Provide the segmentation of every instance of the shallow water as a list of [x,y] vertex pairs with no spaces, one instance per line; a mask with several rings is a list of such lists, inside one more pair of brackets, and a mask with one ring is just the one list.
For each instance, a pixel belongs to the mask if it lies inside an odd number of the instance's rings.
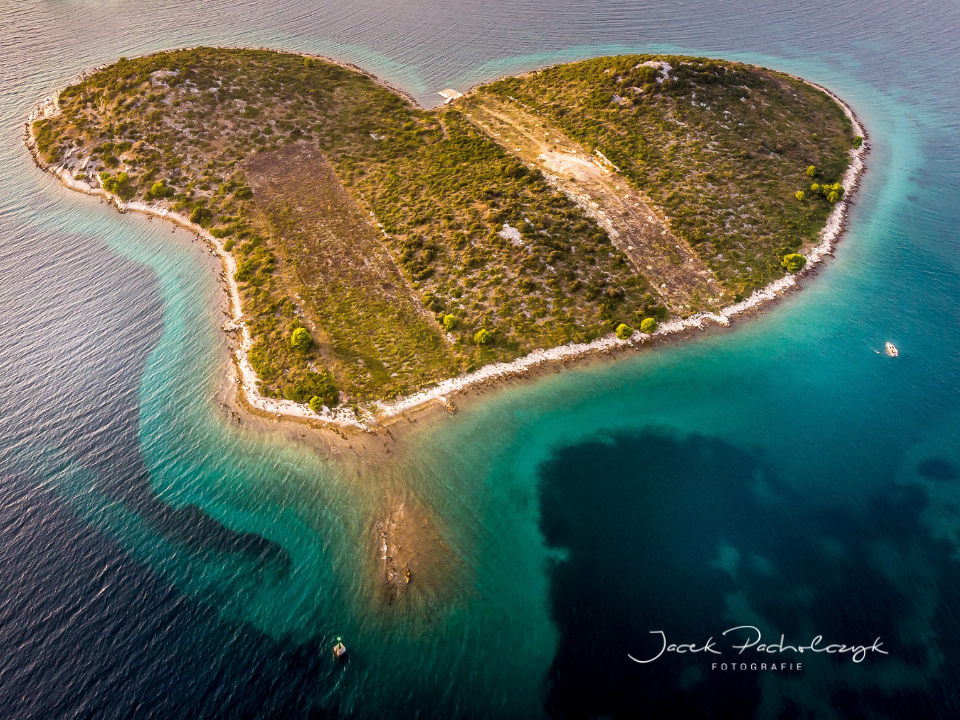
[[[958,306],[960,11],[953,3],[861,2],[819,6],[740,2],[336,3],[9,2],[0,2],[0,269],[0,494],[0,639],[0,717],[75,717],[482,716],[699,715],[705,717],[955,717],[960,709],[957,561],[960,538],[960,312]],[[221,300],[209,254],[182,234],[69,192],[35,169],[20,141],[23,121],[33,104],[82,69],[126,55],[200,43],[268,46],[323,53],[357,63],[432,105],[438,91],[553,62],[623,51],[668,50],[758,62],[824,83],[854,105],[872,136],[869,169],[837,258],[774,309],[734,330],[489,392],[458,415],[415,432],[406,459],[362,468],[324,461],[307,447],[225,425],[214,400],[222,378]],[[370,527],[396,492],[425,505],[458,563],[452,594],[416,607],[379,610],[370,589]],[[805,654],[803,672],[722,674],[700,655],[636,666],[625,656],[654,650],[649,630],[663,630],[675,642],[697,642],[746,623],[797,644],[820,634],[832,641],[869,644],[879,635],[890,655],[851,660]],[[328,647],[341,634],[352,651],[349,664],[335,668]],[[888,339],[902,349],[896,362],[875,352]]]

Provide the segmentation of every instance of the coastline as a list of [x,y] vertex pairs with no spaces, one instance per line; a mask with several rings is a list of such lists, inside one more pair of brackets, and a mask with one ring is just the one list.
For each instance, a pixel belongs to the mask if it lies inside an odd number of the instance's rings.
[[[38,168],[55,175],[67,189],[104,199],[122,212],[136,212],[166,220],[193,233],[219,256],[224,271],[218,275],[228,297],[230,316],[220,327],[226,334],[234,334],[238,341],[233,351],[233,365],[241,391],[239,400],[252,412],[280,419],[285,418],[326,425],[337,431],[344,427],[372,433],[375,427],[426,405],[437,404],[453,408],[449,398],[486,382],[526,376],[533,370],[549,363],[572,361],[617,349],[638,348],[651,341],[660,341],[692,329],[704,329],[704,324],[729,325],[731,318],[774,301],[797,284],[797,279],[808,273],[827,256],[832,256],[834,246],[845,231],[849,205],[865,169],[864,158],[868,150],[868,136],[853,109],[833,92],[813,82],[791,76],[825,93],[839,105],[850,120],[855,134],[864,138],[861,147],[850,150],[851,162],[842,179],[843,197],[835,206],[820,234],[820,242],[802,254],[808,259],[805,267],[796,274],[789,274],[752,293],[749,298],[715,312],[700,312],[688,318],[663,322],[652,335],[636,332],[630,339],[620,340],[611,334],[588,343],[574,343],[536,351],[507,363],[492,363],[466,375],[446,379],[432,386],[392,401],[374,401],[362,406],[359,416],[344,408],[316,413],[307,406],[289,400],[264,397],[257,388],[258,377],[248,357],[253,340],[245,320],[236,277],[237,263],[222,241],[181,215],[159,206],[140,202],[127,202],[103,189],[75,179],[67,168],[46,163],[39,155],[32,123],[40,116],[53,116],[59,113],[58,97],[63,88],[48,97],[27,117],[24,140]],[[410,94],[396,89],[368,72],[349,63],[307,53],[296,53],[302,56],[318,59],[359,72],[420,108]],[[101,66],[80,74],[68,87],[96,72]]]

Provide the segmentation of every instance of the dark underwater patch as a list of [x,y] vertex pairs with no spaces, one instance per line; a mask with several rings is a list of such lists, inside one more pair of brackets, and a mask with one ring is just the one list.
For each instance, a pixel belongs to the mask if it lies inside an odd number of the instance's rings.
[[[863,689],[815,687],[817,674],[792,676],[804,701],[782,700],[782,718],[826,713],[825,703],[845,716],[916,717],[920,707],[933,712],[956,701],[958,682],[936,681],[937,690],[905,683],[892,698],[883,688],[882,676],[888,656],[907,666],[926,667],[934,653],[960,650],[960,631],[938,610],[958,598],[940,594],[935,622],[939,649],[918,643],[902,630],[922,613],[914,590],[959,585],[948,579],[954,571],[950,546],[932,539],[919,520],[928,502],[921,488],[890,486],[858,512],[825,506],[812,494],[799,493],[779,481],[761,457],[715,438],[699,436],[678,438],[655,430],[598,439],[560,449],[541,469],[541,528],[549,546],[565,549],[566,558],[551,567],[552,614],[562,636],[548,679],[546,710],[551,717],[749,718],[761,702],[760,672],[723,673],[710,670],[716,656],[666,654],[651,664],[637,665],[626,656],[653,657],[661,641],[649,631],[662,630],[671,643],[702,643],[737,625],[759,624],[765,641],[810,642],[814,633],[843,642],[870,643],[879,636],[890,656],[872,655],[861,665],[871,676]],[[850,657],[786,653],[777,660],[839,669]],[[942,671],[954,680],[960,679],[955,662]],[[906,567],[899,579],[889,567]],[[729,649],[721,660],[734,659]]]
[[0,663],[0,717],[24,720],[46,720],[50,718],[231,718],[332,718],[341,716],[335,700],[327,696],[342,672],[330,660],[329,645],[319,640],[304,645],[287,638],[274,639],[247,624],[223,620],[216,608],[184,594],[62,505],[54,491],[37,487],[32,477],[6,476],[0,488],[0,546],[4,547],[4,581],[0,602],[0,627],[5,635]]
[[957,477],[957,471],[953,464],[946,460],[938,457],[926,459],[920,462],[916,469],[917,473],[923,477],[934,480],[943,482],[955,480]]

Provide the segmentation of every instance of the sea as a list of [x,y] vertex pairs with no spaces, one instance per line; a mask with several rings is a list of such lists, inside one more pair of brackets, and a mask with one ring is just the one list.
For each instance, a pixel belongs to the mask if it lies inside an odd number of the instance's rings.
[[[0,718],[958,718],[960,705],[960,5],[951,0],[854,0],[826,4],[745,0],[404,0],[0,0]],[[305,442],[235,426],[218,406],[226,353],[215,259],[185,233],[71,192],[35,167],[22,141],[25,119],[38,102],[83,70],[127,56],[195,45],[258,46],[316,53],[355,63],[433,107],[439,92],[559,62],[626,52],[692,54],[762,64],[830,87],[855,109],[871,137],[867,171],[836,254],[781,302],[731,329],[575,367],[472,397],[457,415],[417,423],[397,451],[358,465],[319,453]],[[452,559],[448,588],[425,600],[385,606],[372,590],[371,533],[397,495],[424,509]],[[349,661],[335,664],[330,650],[337,636],[349,647]],[[881,352],[888,340],[901,350],[896,360]]]

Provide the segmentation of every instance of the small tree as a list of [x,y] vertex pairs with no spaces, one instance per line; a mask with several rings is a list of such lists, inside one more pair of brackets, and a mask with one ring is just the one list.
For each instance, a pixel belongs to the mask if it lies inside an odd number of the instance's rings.
[[795,193],[795,196],[797,200],[801,202],[804,201],[805,197],[805,192],[801,190]]
[[486,328],[481,328],[474,336],[474,342],[478,345],[484,346],[490,344],[492,341],[492,335]]
[[452,331],[457,325],[457,319],[453,314],[448,314],[443,316],[442,321],[444,328],[448,331]]
[[648,317],[641,322],[640,327],[641,332],[648,334],[652,334],[656,331],[658,326],[657,321],[653,318]]
[[821,186],[817,183],[813,183],[810,188],[811,192],[815,193],[819,193],[821,188]]
[[831,191],[827,196],[828,202],[834,204],[838,202],[841,196],[835,191]]
[[156,198],[161,198],[171,196],[173,195],[174,191],[162,181],[156,181],[151,187],[149,191],[149,195]]
[[99,174],[102,186],[107,192],[116,193],[118,189],[118,183],[115,177],[114,177],[109,173],[104,171]]
[[781,266],[789,273],[793,274],[802,270],[806,263],[806,259],[803,255],[796,253],[792,253],[784,256],[781,261]]
[[190,222],[196,224],[203,226],[211,220],[212,214],[210,210],[202,206],[198,206],[194,208],[189,217]]
[[312,346],[313,342],[312,338],[306,328],[300,327],[294,330],[291,336],[290,343],[292,348],[299,352],[305,352]]
[[615,332],[616,337],[621,340],[625,340],[630,338],[634,332],[633,328],[623,323],[621,323],[616,327]]
[[323,399],[319,396],[313,396],[309,402],[309,406],[312,411],[318,413],[322,412],[323,407],[325,403]]
[[813,165],[811,165],[806,168],[806,172],[807,176],[811,177],[811,178],[816,176],[817,172],[817,168]]

